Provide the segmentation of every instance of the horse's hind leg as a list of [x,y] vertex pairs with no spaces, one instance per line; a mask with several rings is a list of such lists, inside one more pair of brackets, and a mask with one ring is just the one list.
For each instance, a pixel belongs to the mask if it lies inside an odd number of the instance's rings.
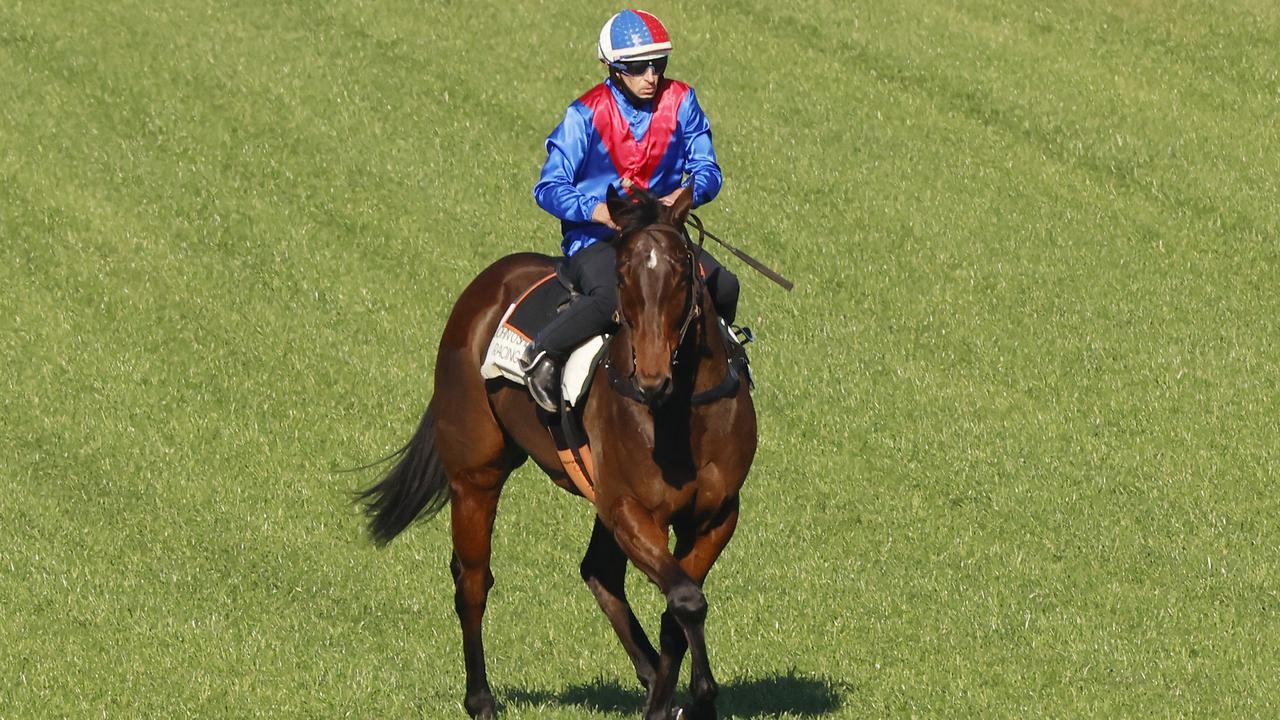
[[626,556],[618,545],[612,533],[597,516],[588,549],[581,565],[581,576],[595,596],[599,605],[609,620],[634,665],[637,677],[647,691],[654,683],[658,654],[640,624],[626,598],[625,589]]
[[487,680],[482,635],[482,621],[493,578],[490,568],[491,536],[501,482],[475,484],[469,479],[451,479],[451,503],[453,546],[451,568],[455,582],[455,608],[462,628],[466,683],[464,705],[471,717],[486,720],[494,718],[496,710],[494,698]]
[[488,593],[494,581],[490,566],[492,533],[500,492],[509,473],[523,462],[526,456],[516,448],[507,444],[504,434],[491,417],[477,410],[465,411],[442,413],[437,437],[448,437],[449,441],[438,443],[450,485],[451,524],[453,547],[451,567],[455,583],[455,608],[462,628],[466,683],[465,708],[472,717],[487,720],[495,717],[496,708],[493,694],[488,684],[482,636],[482,624]]

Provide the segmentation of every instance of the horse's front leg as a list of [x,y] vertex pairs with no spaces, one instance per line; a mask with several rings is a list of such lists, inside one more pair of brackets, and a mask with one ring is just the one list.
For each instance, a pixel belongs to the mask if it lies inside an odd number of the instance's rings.
[[[677,531],[676,555],[683,571],[701,588],[710,569],[733,535],[738,519],[738,501],[735,497],[728,500],[709,526],[686,533]],[[691,665],[690,690],[694,702],[680,716],[680,720],[716,720],[715,700],[718,694],[718,686],[711,671],[706,645],[705,610],[700,617],[684,619],[675,616],[688,643]],[[664,629],[666,624],[666,614],[664,614]]]
[[630,498],[621,498],[610,515],[616,540],[627,555],[662,591],[667,601],[660,638],[661,649],[654,683],[649,689],[645,712],[645,720],[673,720],[672,704],[681,662],[691,642],[697,644],[701,667],[695,709],[714,717],[715,685],[706,662],[704,623],[707,611],[707,602],[700,585],[708,569],[732,532],[732,528],[723,529],[716,536],[722,540],[713,550],[712,543],[699,539],[691,544],[687,556],[689,567],[699,572],[695,579],[667,548],[667,532],[639,502]]
[[581,565],[581,576],[595,596],[599,605],[611,624],[634,666],[638,679],[647,691],[654,685],[658,655],[633,612],[625,594],[625,577],[627,557],[619,547],[612,532],[596,517],[590,543]]
[[494,581],[490,568],[491,538],[501,482],[475,484],[465,477],[451,482],[451,514],[454,551],[451,566],[455,582],[455,608],[462,628],[466,683],[464,706],[471,717],[486,720],[494,719],[496,711],[495,701],[487,680],[482,635],[482,622],[489,591]]

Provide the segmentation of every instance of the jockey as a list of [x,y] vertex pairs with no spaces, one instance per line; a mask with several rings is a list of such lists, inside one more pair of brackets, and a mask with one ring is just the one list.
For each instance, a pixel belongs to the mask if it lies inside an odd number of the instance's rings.
[[[618,230],[604,201],[609,185],[622,192],[625,180],[645,188],[669,206],[684,187],[692,187],[694,207],[712,201],[723,184],[712,143],[709,122],[689,85],[664,77],[672,45],[667,29],[650,13],[627,9],[612,16],[599,32],[598,55],[609,76],[570,105],[565,116],[546,141],[547,157],[533,194],[540,207],[561,220],[567,276],[581,294],[538,334],[525,357],[526,382],[535,401],[550,413],[558,410],[561,366],[569,353],[586,340],[613,328],[617,304],[616,257],[610,240]],[[734,321],[739,292],[738,279],[702,249],[699,259],[718,314],[727,324]]]

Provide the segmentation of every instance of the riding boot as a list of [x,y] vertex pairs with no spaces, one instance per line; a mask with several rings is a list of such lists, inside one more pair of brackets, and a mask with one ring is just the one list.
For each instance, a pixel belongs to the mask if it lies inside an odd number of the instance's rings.
[[564,358],[540,348],[536,345],[530,345],[522,361],[522,369],[525,374],[525,383],[534,401],[547,412],[554,413],[558,412],[561,398],[561,371]]

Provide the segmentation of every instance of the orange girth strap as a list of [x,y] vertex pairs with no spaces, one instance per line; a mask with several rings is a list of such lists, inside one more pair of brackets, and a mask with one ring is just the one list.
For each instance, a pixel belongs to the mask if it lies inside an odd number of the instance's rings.
[[580,493],[591,502],[595,504],[594,479],[594,466],[589,447],[584,445],[577,450],[581,457],[581,464],[573,451],[568,449],[558,451],[559,457],[568,475]]

